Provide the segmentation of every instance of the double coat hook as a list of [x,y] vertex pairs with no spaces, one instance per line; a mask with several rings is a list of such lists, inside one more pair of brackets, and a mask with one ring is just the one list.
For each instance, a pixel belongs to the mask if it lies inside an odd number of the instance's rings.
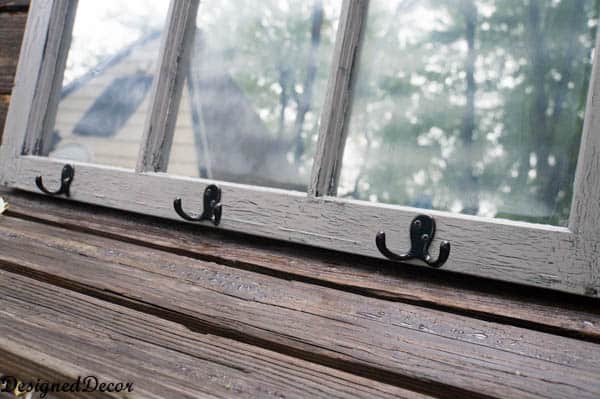
[[44,193],[50,195],[55,196],[63,194],[67,197],[71,196],[70,195],[70,186],[74,178],[74,168],[71,164],[66,164],[63,168],[61,175],[60,183],[60,187],[55,191],[50,191],[43,185],[42,176],[36,176],[35,182],[38,188]]
[[411,221],[410,232],[411,248],[407,253],[401,254],[396,254],[389,250],[386,245],[386,239],[385,232],[381,231],[376,236],[376,245],[380,252],[386,257],[391,260],[400,262],[414,259],[418,259],[424,262],[429,266],[436,268],[441,267],[448,259],[450,252],[450,244],[447,240],[441,243],[438,259],[434,261],[428,251],[435,234],[435,223],[434,219],[426,215],[419,215]]
[[212,222],[216,227],[220,222],[222,213],[221,196],[221,189],[217,186],[213,184],[207,186],[204,193],[204,208],[202,214],[196,217],[191,216],[184,211],[182,207],[182,201],[179,197],[174,200],[174,208],[178,215],[185,220],[193,222],[198,222],[208,220]]

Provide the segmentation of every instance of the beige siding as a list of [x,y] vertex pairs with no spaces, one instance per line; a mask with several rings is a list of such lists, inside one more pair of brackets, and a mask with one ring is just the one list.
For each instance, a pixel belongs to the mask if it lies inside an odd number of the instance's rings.
[[[130,55],[83,84],[60,101],[55,127],[61,140],[50,156],[58,156],[65,153],[65,149],[76,146],[80,149],[76,152],[87,158],[78,160],[134,169],[136,163],[143,129],[149,102],[149,94],[123,127],[118,130],[114,136],[105,138],[99,137],[81,136],[73,133],[73,129],[97,98],[116,78],[138,72],[152,73],[158,52],[159,40],[153,40],[147,44],[132,51]],[[190,176],[198,176],[198,160],[192,126],[189,95],[184,88],[176,130],[178,132],[174,139],[173,150],[178,156],[172,159],[170,169],[175,173]]]

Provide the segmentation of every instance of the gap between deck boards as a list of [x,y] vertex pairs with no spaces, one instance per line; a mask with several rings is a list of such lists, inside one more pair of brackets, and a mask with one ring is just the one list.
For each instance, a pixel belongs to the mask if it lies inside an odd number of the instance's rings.
[[[97,207],[92,211],[90,206],[68,202],[26,193],[0,191],[13,204],[7,214],[15,217],[123,241],[200,260],[211,261],[233,267],[289,280],[294,280],[355,293],[366,296],[417,305],[489,321],[493,321],[593,342],[600,342],[600,313],[597,309],[600,301],[556,292],[447,273],[442,274],[412,266],[397,270],[398,266],[386,262],[283,243],[264,243],[265,239],[229,234],[234,238],[223,238],[224,234],[199,226],[193,226]],[[347,261],[331,260],[335,257],[347,259]]]
[[0,271],[0,290],[3,294],[0,330],[0,367],[11,367],[23,378],[39,377],[62,381],[75,379],[81,373],[92,373],[102,380],[134,381],[134,397],[177,398],[195,398],[202,393],[203,397],[248,398],[253,397],[302,399],[306,397],[317,398],[387,398],[426,399],[431,397],[390,385],[385,384],[260,348],[213,335],[196,333],[179,324],[64,289],[5,271]]
[[[177,323],[193,333],[202,334],[209,334],[278,353],[284,356],[291,356],[302,361],[314,363],[318,367],[329,367],[336,370],[353,375],[360,379],[367,379],[372,380],[374,384],[388,384],[401,390],[400,392],[412,392],[410,397],[423,397],[433,395],[437,398],[446,398],[467,397],[477,399],[485,399],[494,397],[474,391],[432,380],[424,384],[421,380],[379,368],[372,368],[363,363],[356,363],[351,360],[338,358],[334,359],[302,348],[298,349],[271,339],[263,339],[256,335],[248,335],[234,326],[230,327],[199,318],[164,306],[157,305],[152,301],[129,297],[120,292],[112,290],[108,287],[98,287],[83,283],[79,280],[70,280],[66,275],[62,276],[33,269],[30,265],[23,265],[19,263],[12,263],[0,255],[0,273],[9,273],[46,284],[71,291],[135,311],[170,322]],[[31,254],[36,251],[26,251]],[[169,293],[167,289],[165,296]]]
[[391,384],[397,384],[425,393],[447,392],[447,397],[455,397],[458,392],[478,393],[482,396],[502,396],[506,393],[525,393],[529,397],[545,396],[550,388],[565,393],[577,387],[581,397],[593,397],[600,389],[591,375],[600,365],[600,347],[594,344],[448,314],[434,310],[360,296],[314,285],[284,280],[179,256],[123,242],[13,218],[0,218],[0,239],[4,248],[1,258],[5,269],[113,301],[167,318],[201,331],[205,329],[312,361]]

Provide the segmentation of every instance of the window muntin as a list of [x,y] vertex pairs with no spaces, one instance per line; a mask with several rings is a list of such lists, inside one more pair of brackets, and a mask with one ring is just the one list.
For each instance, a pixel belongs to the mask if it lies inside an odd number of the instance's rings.
[[310,175],[319,122],[330,68],[340,9],[340,1],[328,0],[302,1],[298,0],[264,1],[258,8],[253,1],[226,0],[201,2],[196,23],[196,32],[184,86],[168,169],[169,173],[240,183],[305,191]]
[[156,69],[156,62],[159,55],[160,35],[164,28],[168,4],[164,1],[126,1],[109,0],[100,2],[84,1],[78,2],[71,41],[54,126],[41,152],[53,158],[123,167],[131,169],[135,167],[149,101],[149,92]]
[[594,0],[513,2],[464,0],[459,2],[431,1],[415,2],[373,0],[370,4],[365,37],[360,61],[338,194],[344,197],[429,209],[566,226],[571,204],[573,182],[589,81],[598,14],[597,4]]
[[[133,170],[74,161],[75,175],[69,197],[74,200],[172,219],[181,220],[173,208],[174,197],[183,197],[185,210],[202,210],[202,195],[207,185],[217,183],[222,190],[223,217],[218,228],[296,242],[370,256],[383,257],[374,244],[375,233],[382,230],[387,233],[389,248],[401,251],[409,248],[408,226],[417,214],[426,213],[436,218],[437,232],[431,249],[435,257],[440,240],[452,241],[451,257],[443,268],[447,270],[596,296],[600,290],[600,270],[597,240],[600,230],[596,221],[600,218],[600,164],[596,161],[600,148],[600,119],[595,117],[600,105],[592,99],[600,97],[600,67],[594,63],[574,189],[573,205],[568,228],[498,219],[484,218],[327,196],[333,194],[341,157],[349,101],[356,75],[355,61],[368,5],[367,0],[343,0],[339,24],[312,175],[308,194],[292,191],[180,176],[164,173],[179,96],[179,83],[183,83],[186,43],[191,43],[197,1],[171,2],[160,52],[160,73],[155,76],[150,96],[152,112],[148,113],[137,167]],[[53,113],[53,93],[59,93],[62,74],[57,78],[68,47],[73,3],[69,0],[51,0],[31,9],[0,153],[0,178],[3,184],[25,190],[39,192],[34,180],[42,174],[46,186],[57,187],[64,160],[38,156],[38,144]]]

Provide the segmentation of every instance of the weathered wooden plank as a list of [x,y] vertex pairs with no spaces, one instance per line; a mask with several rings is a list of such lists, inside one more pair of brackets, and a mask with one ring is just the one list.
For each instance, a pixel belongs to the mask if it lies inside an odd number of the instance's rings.
[[[38,83],[39,88],[36,97],[43,98],[43,102],[38,104],[34,103],[33,107],[44,115],[41,126],[37,124],[34,132],[27,133],[28,140],[32,140],[36,143],[33,147],[29,147],[29,153],[48,155],[52,140],[52,133],[56,128],[55,124],[60,100],[67,60],[71,44],[76,11],[78,7],[78,0],[68,0],[66,4],[55,7],[51,18],[54,22],[50,24],[45,51],[45,57],[53,61],[43,65],[40,71],[41,79]],[[35,123],[39,123],[38,119],[34,118]]]
[[[598,221],[600,217],[600,136],[598,132],[600,128],[600,63],[596,60],[593,66],[588,94],[581,142],[573,188],[574,188],[569,221],[569,228],[575,232],[577,251],[575,257],[587,260],[586,267],[588,273],[586,294],[594,296],[600,296],[600,249],[598,242],[600,235],[600,225]],[[600,40],[596,40],[595,53],[600,52]]]
[[159,172],[166,172],[168,164],[175,126],[185,78],[185,71],[189,65],[191,47],[196,29],[196,16],[200,0],[191,0],[182,2],[171,2],[167,23],[166,31],[163,35],[161,46],[157,78],[154,80],[151,95],[150,107],[148,111],[141,143],[136,170],[142,172],[148,171]]
[[[311,197],[299,192],[218,181],[222,194],[223,214],[218,229],[228,230],[369,256],[386,260],[374,243],[376,232],[382,230],[389,236],[388,245],[393,248],[410,248],[408,228],[418,209],[328,197]],[[586,259],[573,256],[574,236],[567,228],[498,219],[485,219],[431,210],[427,212],[436,219],[436,238],[433,243],[432,256],[436,256],[440,240],[447,239],[452,242],[452,255],[439,273],[450,271],[562,290],[582,295],[587,293],[588,271]],[[214,181],[162,173],[137,173],[123,168],[75,162],[77,177],[71,186],[70,199],[78,201],[182,221],[173,208],[174,197],[182,197],[186,209],[202,209],[203,190]],[[35,180],[42,174],[49,184],[56,183],[64,165],[63,160],[34,156],[19,156],[18,134],[6,137],[5,144],[0,149],[0,182],[6,186],[39,193]],[[17,101],[21,98],[13,95],[6,124],[13,130],[29,108],[18,108]],[[422,261],[408,261],[425,268]]]
[[[57,110],[67,57],[72,37],[72,29],[76,12],[78,0],[53,0],[46,2],[47,10],[42,10],[39,6],[33,8],[29,15],[29,20],[42,20],[47,18],[48,25],[40,24],[41,34],[29,29],[25,38],[22,53],[27,55],[40,49],[39,42],[43,43],[40,65],[35,58],[22,57],[19,64],[19,77],[16,78],[17,86],[21,90],[15,90],[15,98],[30,90],[23,89],[23,74],[32,69],[34,75],[27,77],[34,93],[25,134],[25,139],[22,150],[24,154],[43,154],[49,138],[47,132],[51,132],[53,128]],[[30,37],[34,37],[36,42],[32,47]]]
[[[273,352],[224,338],[191,331],[185,326],[21,276],[0,271],[1,310],[0,315],[0,351],[18,357],[37,368],[52,368],[62,378],[93,374],[105,380],[134,382],[134,396],[169,398],[177,397],[254,398],[258,397],[269,398],[426,398],[423,395]],[[14,366],[15,362],[0,356],[0,369]]]
[[27,17],[27,13],[23,12],[7,13],[2,13],[2,4],[0,4],[0,94],[10,94],[12,89],[21,43],[23,36]]
[[345,0],[343,4],[337,36],[330,76],[331,76],[327,89],[319,131],[319,135],[314,158],[309,189],[309,193],[316,196],[329,195],[335,195],[345,145],[348,119],[353,95],[352,91],[356,74],[354,68],[357,59],[367,15],[369,0]]
[[27,11],[30,1],[28,0],[0,0],[0,12]]
[[46,221],[67,227],[125,240],[196,258],[203,259],[298,280],[310,281],[387,299],[427,305],[452,311],[572,336],[578,336],[600,341],[600,316],[596,303],[582,298],[564,295],[448,274],[440,276],[434,271],[426,271],[408,266],[401,267],[382,261],[319,250],[291,244],[216,232],[211,229],[196,228],[186,225],[83,204],[78,204],[25,193],[4,190],[0,192],[11,205],[9,209],[12,215]]
[[3,131],[9,104],[10,100],[10,95],[0,95],[0,145],[2,142]]
[[188,328],[217,332],[358,374],[423,392],[448,397],[463,395],[536,398],[541,397],[563,397],[596,398],[600,393],[597,371],[600,366],[600,345],[475,319],[420,307],[365,297],[328,288],[266,276],[110,239],[3,216],[0,220],[0,262],[2,268],[133,306],[185,323]]
[[[61,370],[66,368],[64,364],[60,363],[58,359],[50,357],[46,357],[41,353],[31,349],[26,343],[22,342],[12,345],[11,352],[7,351],[0,345],[0,374],[16,377],[21,381],[37,381],[38,379],[49,381],[69,381],[72,379],[71,375],[65,375]],[[71,398],[76,399],[81,397],[81,393],[68,393],[62,393],[60,397],[50,393],[43,398],[40,398],[41,394],[33,395],[32,399],[42,399]],[[86,394],[86,398],[116,398],[105,394],[101,394],[97,392],[91,392]],[[0,394],[0,399],[22,399],[10,393]],[[5,314],[0,311],[0,318]]]

